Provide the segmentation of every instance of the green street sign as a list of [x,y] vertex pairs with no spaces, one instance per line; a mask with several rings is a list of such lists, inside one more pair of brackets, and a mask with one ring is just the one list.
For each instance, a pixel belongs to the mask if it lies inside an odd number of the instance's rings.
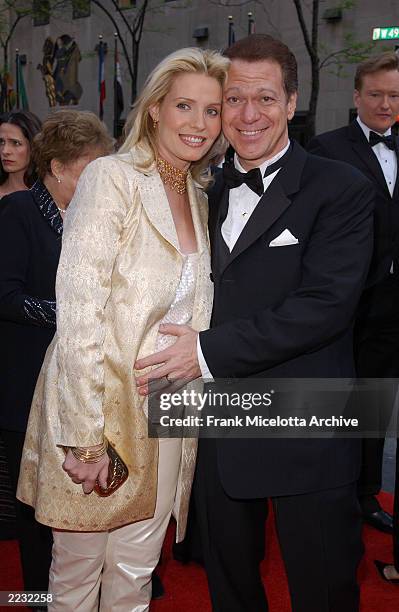
[[399,39],[399,26],[392,26],[390,27],[377,27],[373,29],[373,37],[372,35],[373,40],[386,40]]

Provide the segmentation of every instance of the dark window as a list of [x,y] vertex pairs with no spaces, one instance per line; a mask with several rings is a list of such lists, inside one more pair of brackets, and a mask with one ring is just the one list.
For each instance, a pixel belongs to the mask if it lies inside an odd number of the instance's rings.
[[136,6],[136,0],[118,0],[118,5],[120,9],[128,9]]
[[34,26],[40,26],[49,24],[50,18],[50,0],[33,0],[33,22]]
[[90,0],[72,0],[73,15],[73,19],[88,17],[90,16]]

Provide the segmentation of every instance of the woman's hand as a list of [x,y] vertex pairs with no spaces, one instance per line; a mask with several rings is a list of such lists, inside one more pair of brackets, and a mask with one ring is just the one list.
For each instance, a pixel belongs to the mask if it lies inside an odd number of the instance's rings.
[[[71,450],[69,449],[66,455],[64,462],[62,466],[71,479],[76,484],[82,484],[83,493],[87,494],[91,493],[97,480],[100,486],[105,489],[107,485],[109,458],[107,453],[105,453],[101,460],[95,463],[85,463],[75,458]],[[92,447],[93,451],[97,447]]]

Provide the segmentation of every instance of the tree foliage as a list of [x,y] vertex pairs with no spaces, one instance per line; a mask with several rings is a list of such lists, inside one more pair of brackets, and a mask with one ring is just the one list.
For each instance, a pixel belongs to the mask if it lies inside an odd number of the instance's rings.
[[[304,0],[292,0],[296,11],[305,46],[310,60],[311,68],[311,87],[306,124],[306,135],[309,140],[315,133],[316,115],[320,89],[320,71],[328,67],[338,75],[342,73],[343,67],[348,64],[359,63],[368,57],[373,47],[373,42],[359,42],[351,31],[344,34],[344,46],[339,49],[332,50],[319,41],[320,15],[320,0],[312,0],[311,5],[306,4]],[[354,0],[345,0],[335,8],[344,11],[354,8],[355,4]],[[308,16],[304,15],[307,8]]]

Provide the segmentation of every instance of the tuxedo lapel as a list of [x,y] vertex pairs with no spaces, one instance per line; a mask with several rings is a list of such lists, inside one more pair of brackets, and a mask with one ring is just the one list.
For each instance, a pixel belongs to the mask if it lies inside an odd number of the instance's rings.
[[216,271],[221,274],[230,258],[230,252],[222,234],[222,226],[228,212],[229,200],[229,189],[225,188],[222,193],[221,202],[219,209],[215,228],[214,243],[215,247],[212,251],[212,268]]
[[295,193],[299,190],[301,174],[308,154],[294,141],[291,154],[286,163],[281,169],[268,188],[260,200],[239,237],[229,257],[221,268],[221,272],[237,257],[247,249],[275,223],[280,216],[284,213],[291,203],[291,199],[289,196]]
[[290,204],[291,200],[287,197],[279,181],[275,178],[260,200],[239,237],[231,253],[230,257],[226,262],[226,266],[258,239],[261,235],[265,233],[276,220],[280,217]]
[[385,178],[379,162],[356,119],[350,126],[348,126],[349,137],[354,151],[368,167],[377,181],[378,181],[381,187],[389,193]]
[[211,255],[212,269],[215,274],[220,271],[224,257],[221,257],[222,252],[225,245],[221,231],[221,227],[228,211],[229,197],[229,191],[224,182],[222,172],[218,170],[216,176],[216,182],[209,194],[209,230],[211,246]]
[[226,218],[228,212],[229,200],[229,190],[224,183],[223,179],[221,178],[220,182],[215,188],[215,192],[212,199],[216,204],[212,218],[212,224],[210,228],[211,240],[218,240],[218,237],[221,232],[221,227],[223,223]]

